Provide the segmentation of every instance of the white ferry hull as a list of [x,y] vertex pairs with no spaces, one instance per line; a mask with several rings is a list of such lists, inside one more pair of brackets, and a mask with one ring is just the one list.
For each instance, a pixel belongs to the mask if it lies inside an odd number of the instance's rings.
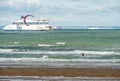
[[6,26],[2,29],[5,30],[10,31],[8,30],[13,31],[11,30],[20,31],[27,31],[25,30],[36,31],[34,30],[38,31],[41,30],[39,31],[46,30],[51,30],[50,27],[51,26],[41,26],[33,25],[27,26],[23,25],[19,26],[13,25],[10,25]]
[[49,30],[53,29],[53,27],[49,25],[49,20],[45,18],[43,18],[36,20],[28,20],[27,18],[28,16],[32,16],[33,17],[32,15],[25,15],[27,16],[22,16],[22,19],[18,21],[14,22],[11,24],[4,27],[3,26],[3,30],[8,31],[36,31]]

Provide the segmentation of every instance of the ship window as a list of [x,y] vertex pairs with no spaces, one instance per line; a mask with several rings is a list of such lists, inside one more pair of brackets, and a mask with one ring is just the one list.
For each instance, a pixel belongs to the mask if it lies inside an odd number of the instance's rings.
[[33,24],[48,24],[48,22],[27,22],[27,23],[32,25]]
[[[39,24],[37,25],[42,24],[50,24],[47,22],[27,22],[27,24],[34,25]],[[17,24],[21,25],[25,23],[23,22],[14,22],[11,24]]]

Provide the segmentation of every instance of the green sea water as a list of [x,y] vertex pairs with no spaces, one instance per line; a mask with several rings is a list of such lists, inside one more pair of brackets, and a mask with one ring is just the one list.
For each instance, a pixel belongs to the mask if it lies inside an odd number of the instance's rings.
[[0,62],[17,62],[17,61],[21,62],[22,59],[22,63],[23,62],[27,60],[37,62],[41,61],[39,59],[45,58],[49,59],[70,60],[70,59],[83,60],[83,59],[89,61],[93,60],[99,62],[103,61],[104,62],[106,61],[119,63],[120,61],[120,30],[110,29],[109,31],[108,29],[104,30],[98,30],[72,29],[62,29],[60,30],[42,31],[0,31]]
[[[92,50],[90,51],[97,50],[114,51],[119,51],[120,49],[120,30],[53,30],[51,31],[45,31],[29,32],[0,32],[0,47],[18,47],[24,48],[27,47],[38,49],[53,50]],[[38,48],[38,44],[39,44],[51,45],[50,49],[49,47]],[[66,44],[57,46],[56,43],[59,42],[63,42]]]

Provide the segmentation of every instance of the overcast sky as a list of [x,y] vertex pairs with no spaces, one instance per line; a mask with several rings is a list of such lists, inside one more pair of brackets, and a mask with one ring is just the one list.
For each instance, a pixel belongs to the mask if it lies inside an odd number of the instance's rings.
[[41,17],[45,17],[50,19],[50,23],[53,25],[64,26],[70,25],[81,26],[116,26],[120,26],[120,0],[0,0],[0,25],[4,25],[8,24],[12,22],[20,19],[20,16],[30,14],[34,15],[34,19],[37,19]]

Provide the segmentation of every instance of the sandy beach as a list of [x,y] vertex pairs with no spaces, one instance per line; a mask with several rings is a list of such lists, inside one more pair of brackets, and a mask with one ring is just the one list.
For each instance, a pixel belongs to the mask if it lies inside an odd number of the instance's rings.
[[58,69],[53,68],[55,69],[49,68],[0,68],[0,76],[57,76],[72,77],[120,77],[120,69],[72,69],[64,68],[66,69],[62,68],[56,68]]

